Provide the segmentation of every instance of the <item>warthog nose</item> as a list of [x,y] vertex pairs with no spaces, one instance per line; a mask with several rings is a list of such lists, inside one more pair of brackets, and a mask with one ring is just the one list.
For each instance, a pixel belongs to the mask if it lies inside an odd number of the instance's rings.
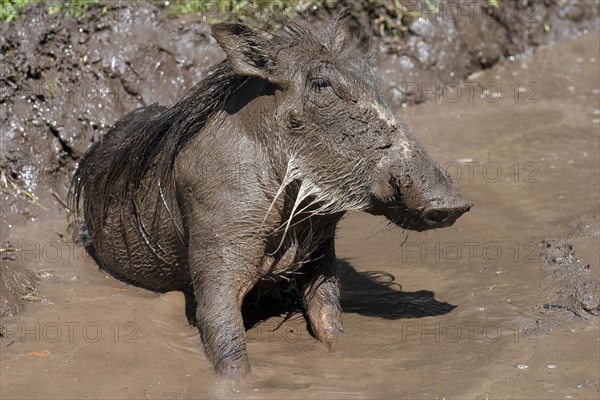
[[449,211],[445,209],[431,209],[426,211],[425,211],[423,215],[423,218],[430,222],[437,224],[444,222],[448,217],[449,215]]
[[466,202],[460,206],[452,207],[438,207],[425,209],[422,213],[422,218],[432,227],[436,227],[440,228],[452,225],[459,217],[469,210],[472,204]]

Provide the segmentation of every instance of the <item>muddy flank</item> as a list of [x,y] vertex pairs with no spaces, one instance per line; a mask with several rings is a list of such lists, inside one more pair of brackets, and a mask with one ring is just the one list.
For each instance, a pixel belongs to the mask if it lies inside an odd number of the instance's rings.
[[[582,30],[574,37],[507,59],[499,57],[494,67],[450,81],[411,80],[403,70],[392,73],[402,61],[398,55],[376,56],[388,89],[426,85],[426,104],[404,108],[395,100],[398,112],[435,159],[445,166],[460,190],[476,206],[452,227],[423,234],[390,227],[383,218],[352,213],[341,223],[336,250],[341,260],[345,334],[331,351],[311,337],[301,314],[274,316],[246,331],[252,369],[243,383],[217,379],[206,359],[196,330],[187,325],[181,293],[158,294],[126,285],[99,272],[97,266],[68,237],[64,202],[69,173],[83,151],[123,114],[143,104],[171,104],[223,55],[207,36],[206,24],[166,19],[156,8],[143,6],[138,9],[139,23],[129,24],[117,18],[119,9],[81,21],[36,16],[2,30],[1,157],[3,191],[0,258],[3,300],[14,306],[3,309],[0,336],[0,398],[412,398],[513,398],[532,399],[597,398],[600,392],[599,360],[600,198],[600,35]],[[14,299],[25,300],[25,311],[11,317],[22,305]]]

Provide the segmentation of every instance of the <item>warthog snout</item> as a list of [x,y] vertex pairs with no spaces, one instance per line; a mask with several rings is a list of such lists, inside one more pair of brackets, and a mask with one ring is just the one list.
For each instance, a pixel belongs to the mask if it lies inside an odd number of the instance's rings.
[[395,146],[390,149],[390,154],[386,160],[395,159],[383,163],[383,168],[388,169],[389,180],[388,185],[394,192],[391,198],[375,198],[369,212],[378,215],[383,215],[391,221],[404,228],[419,231],[451,226],[459,217],[469,210],[472,204],[462,197],[454,186],[445,170],[428,156],[409,134],[403,132],[402,142],[405,146],[400,150]]
[[435,207],[425,209],[422,213],[422,217],[425,223],[428,224],[430,228],[441,228],[451,226],[461,215],[470,210],[471,204],[467,202],[461,197],[459,195],[462,205]]

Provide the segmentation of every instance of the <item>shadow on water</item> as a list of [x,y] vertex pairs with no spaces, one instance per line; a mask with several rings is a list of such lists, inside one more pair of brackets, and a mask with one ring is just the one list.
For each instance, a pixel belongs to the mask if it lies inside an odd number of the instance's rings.
[[453,310],[456,306],[445,302],[440,302],[434,298],[435,294],[431,291],[421,290],[414,292],[402,291],[400,285],[395,282],[395,277],[390,273],[379,271],[358,272],[352,265],[341,259],[338,263],[340,270],[340,281],[342,289],[341,302],[344,313],[356,313],[361,315],[384,318],[389,320],[428,317],[445,314]]
[[[341,301],[344,313],[355,313],[366,316],[375,317],[391,320],[426,317],[446,314],[454,309],[454,305],[436,300],[433,292],[424,290],[413,292],[402,291],[392,274],[381,271],[358,272],[351,264],[343,260],[339,260],[338,264],[340,269]],[[302,312],[301,301],[298,293],[289,291],[279,286],[265,294],[260,293],[255,289],[247,296],[242,309],[246,328],[248,329],[271,317],[284,315],[288,318],[297,313]]]

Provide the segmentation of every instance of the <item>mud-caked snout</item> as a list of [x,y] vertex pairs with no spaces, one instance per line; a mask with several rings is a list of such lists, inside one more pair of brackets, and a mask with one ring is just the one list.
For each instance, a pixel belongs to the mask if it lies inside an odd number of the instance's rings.
[[373,199],[373,207],[369,211],[374,214],[383,215],[392,222],[406,229],[420,231],[451,226],[456,220],[471,208],[472,204],[464,198],[461,195],[452,183],[448,174],[420,148],[408,154],[410,156],[398,157],[388,162],[387,168],[388,187],[394,192],[392,198],[382,199],[375,195]]
[[459,195],[458,196],[461,200],[461,202],[450,206],[451,205],[434,206],[424,209],[420,212],[420,216],[416,215],[410,220],[416,225],[410,229],[422,230],[447,227],[452,225],[457,219],[470,209],[472,205]]

